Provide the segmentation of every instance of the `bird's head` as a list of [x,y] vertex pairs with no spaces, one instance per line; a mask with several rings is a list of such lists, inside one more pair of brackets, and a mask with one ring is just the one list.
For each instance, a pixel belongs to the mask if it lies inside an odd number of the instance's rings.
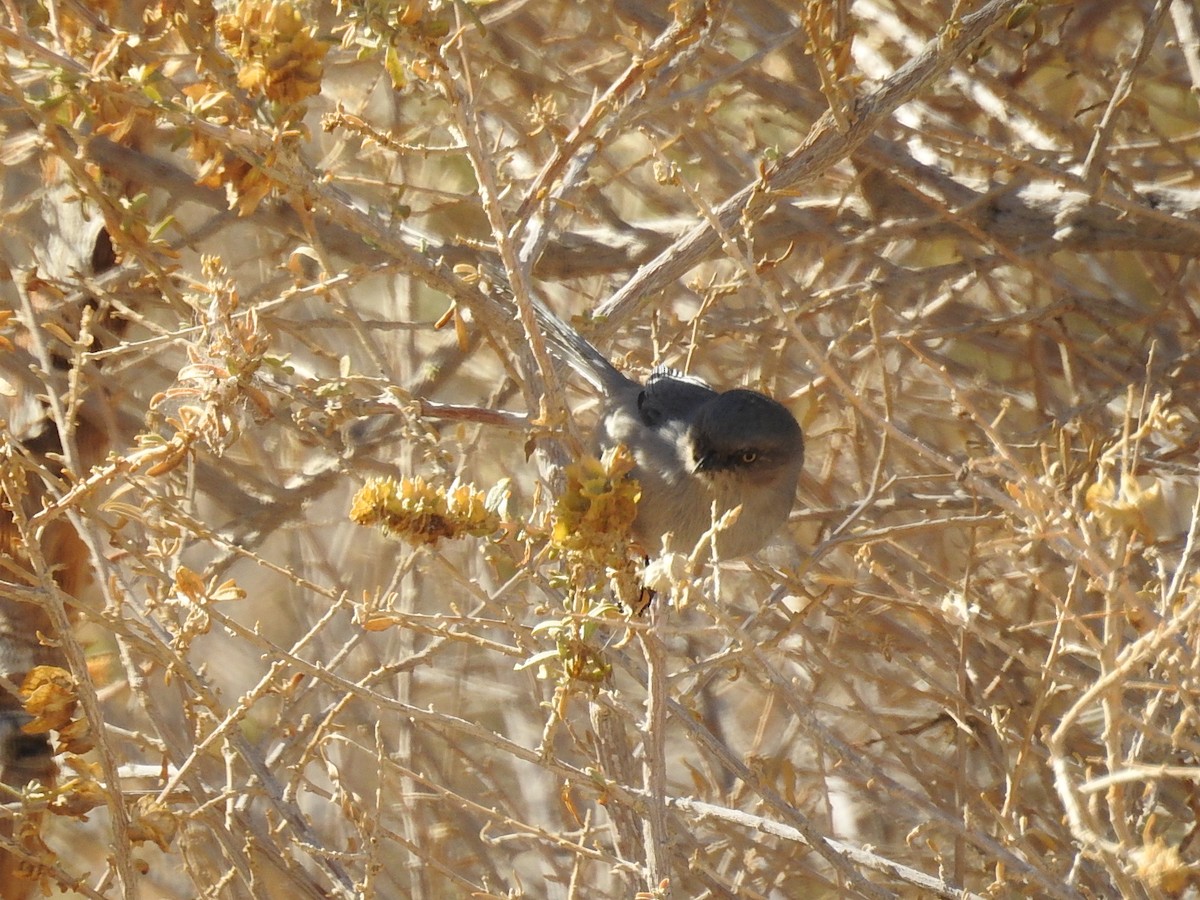
[[703,405],[689,431],[689,462],[694,474],[705,479],[728,478],[751,483],[773,483],[785,477],[794,478],[803,464],[804,446],[802,431],[794,416],[781,404],[755,391],[738,389],[720,394]]

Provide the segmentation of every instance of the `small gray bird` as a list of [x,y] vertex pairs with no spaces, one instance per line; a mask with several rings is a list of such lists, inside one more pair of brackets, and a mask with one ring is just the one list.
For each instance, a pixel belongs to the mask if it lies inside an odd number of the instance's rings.
[[642,490],[633,536],[651,554],[659,552],[667,535],[670,549],[689,554],[715,521],[731,508],[742,507],[736,521],[714,535],[713,556],[725,560],[751,554],[762,548],[786,520],[793,506],[804,455],[802,430],[793,415],[781,404],[760,393],[742,388],[719,393],[699,380],[666,368],[656,368],[644,386],[622,374],[585,338],[539,303],[535,306],[553,351],[602,393],[604,402],[596,437],[600,450],[623,442],[632,453],[637,465],[632,474],[640,483]]

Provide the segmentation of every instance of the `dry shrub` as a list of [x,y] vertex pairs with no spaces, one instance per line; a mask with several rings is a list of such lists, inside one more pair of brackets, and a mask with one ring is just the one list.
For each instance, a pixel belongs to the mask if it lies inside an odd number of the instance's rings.
[[[7,0],[2,31],[6,434],[0,476],[6,513],[0,658],[15,689],[34,652],[43,671],[39,718],[67,768],[52,780],[44,737],[4,744],[6,899],[58,888],[88,897],[930,896],[1164,897],[1196,892],[1197,742],[1198,275],[1200,17],[1190,3],[904,2],[583,3],[165,2],[40,5]],[[594,414],[593,399],[545,354],[528,297],[544,298],[630,373],[668,362],[722,385],[765,389],[798,414],[809,448],[797,511],[776,546],[746,563],[656,573],[665,589],[640,618],[615,601],[631,587],[616,538],[573,543],[550,516]],[[591,464],[570,476],[605,521],[631,499],[614,472]],[[22,721],[6,700],[5,736]]]

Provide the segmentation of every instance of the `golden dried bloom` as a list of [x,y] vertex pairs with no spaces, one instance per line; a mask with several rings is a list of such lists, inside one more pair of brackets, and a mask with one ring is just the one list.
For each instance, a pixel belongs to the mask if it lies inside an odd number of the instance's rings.
[[23,730],[32,734],[44,733],[53,729],[62,730],[70,724],[77,704],[76,682],[69,672],[59,667],[51,666],[36,666],[28,672],[21,686],[25,711],[35,719],[23,726]]
[[1122,474],[1118,483],[1109,477],[1104,477],[1088,487],[1085,497],[1086,507],[1096,518],[1104,532],[1109,535],[1120,533],[1139,533],[1151,540],[1162,538],[1161,529],[1163,498],[1161,485],[1151,479],[1141,479]]
[[[37,896],[53,896],[49,881],[45,876],[45,870],[51,870],[59,863],[59,856],[43,840],[40,816],[24,816],[17,820],[14,836],[25,856],[18,861],[12,874],[17,884],[7,884],[3,887],[16,892],[12,896],[20,897]],[[41,890],[38,894],[32,894],[32,886],[39,882]]]
[[76,681],[69,672],[57,666],[36,666],[27,673],[20,690],[24,701],[24,710],[34,718],[23,726],[25,733],[40,734],[53,730],[58,731],[57,752],[85,753],[94,747],[94,740],[87,718],[74,718],[78,703]]
[[67,758],[66,765],[76,773],[69,780],[55,788],[49,806],[50,812],[60,816],[85,819],[91,810],[104,805],[105,801],[105,792],[100,783],[103,779],[100,763],[90,763],[77,756]]
[[[242,180],[252,168],[249,163],[229,151],[226,146],[214,138],[196,130],[191,133],[189,152],[192,159],[200,165],[195,180],[200,185],[216,188],[228,183],[235,184]],[[249,110],[242,107],[234,96],[209,82],[201,81],[186,86],[182,89],[190,112],[216,125],[225,126],[237,125],[250,116]]]
[[82,717],[74,720],[59,731],[56,751],[77,754],[84,754],[95,748],[95,737],[88,720]]
[[168,806],[158,801],[154,795],[140,797],[134,804],[129,827],[129,836],[132,843],[137,844],[153,842],[165,853],[178,832],[179,818]]
[[142,103],[138,93],[127,85],[107,81],[89,83],[85,88],[94,120],[95,134],[107,136],[117,142],[131,141],[130,135],[139,129],[151,130],[154,120],[153,112]]
[[[210,83],[201,81],[183,88],[189,110],[195,115],[223,128],[228,133],[229,141],[223,141],[220,135],[206,133],[200,129],[190,130],[189,155],[198,165],[195,183],[214,188],[225,188],[231,209],[237,209],[239,215],[247,215],[254,211],[262,200],[280,186],[270,175],[269,168],[274,159],[274,150],[265,154],[261,165],[254,165],[233,151],[230,142],[244,133],[234,129],[247,126],[253,118],[253,111],[232,95]],[[286,132],[277,138],[283,142],[294,139],[295,132]]]
[[330,44],[315,37],[315,26],[305,24],[305,18],[291,3],[268,0],[240,0],[233,11],[218,18],[219,30],[238,68],[237,83],[252,97],[263,97],[277,104],[273,114],[279,127],[265,146],[259,139],[247,143],[255,149],[249,159],[232,151],[231,145],[254,132],[260,111],[216,85],[205,80],[184,88],[190,112],[228,131],[228,135],[192,130],[189,154],[199,165],[197,183],[212,187],[225,187],[231,207],[244,216],[254,211],[264,198],[283,187],[272,174],[281,149],[294,145],[303,132],[293,126],[305,114],[301,101],[320,92],[324,59]]
[[1156,838],[1134,851],[1133,858],[1136,866],[1135,874],[1138,879],[1171,896],[1179,896],[1190,886],[1197,883],[1198,870],[1184,860],[1177,847],[1169,845],[1161,838]]
[[[15,311],[9,310],[0,310],[0,332],[6,331],[10,330],[15,324],[13,320],[15,316]],[[0,351],[5,351],[15,349],[12,341],[2,333],[0,333]]]
[[200,576],[192,570],[184,566],[180,566],[176,571],[174,581],[175,590],[180,594],[188,598],[192,603],[200,605],[206,602],[204,582]]
[[252,95],[262,95],[285,106],[291,106],[320,91],[324,59],[330,44],[315,37],[313,27],[305,24],[305,19],[290,2],[273,0],[241,0],[233,12],[218,18],[218,28],[231,53],[239,62],[238,85]]
[[567,488],[558,499],[552,514],[551,542],[554,547],[570,554],[577,554],[597,563],[617,563],[625,557],[624,551],[636,513],[641,490],[637,480],[626,477],[634,465],[633,457],[625,446],[619,445],[605,452],[602,459],[587,457],[567,467]]
[[447,488],[430,484],[419,476],[398,480],[390,478],[369,480],[355,495],[350,513],[351,520],[363,526],[377,526],[385,532],[415,545],[433,545],[443,538],[457,538],[466,535],[485,537],[499,530],[502,523],[493,501],[470,485],[455,481]]

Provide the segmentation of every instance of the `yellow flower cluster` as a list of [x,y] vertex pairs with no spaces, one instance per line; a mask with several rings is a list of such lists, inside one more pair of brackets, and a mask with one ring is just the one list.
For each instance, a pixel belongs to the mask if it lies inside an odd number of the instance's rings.
[[448,488],[434,485],[419,477],[398,480],[390,478],[369,480],[354,496],[350,516],[351,520],[363,526],[377,526],[385,532],[415,545],[433,545],[443,538],[457,538],[467,535],[482,537],[492,535],[501,528],[502,522],[498,513],[489,507],[488,498],[472,486],[454,481]]
[[94,741],[88,720],[82,717],[75,718],[78,702],[76,682],[69,672],[57,666],[35,666],[27,674],[20,688],[25,711],[34,718],[22,727],[26,733],[41,734],[54,730],[58,732],[58,750],[74,753],[85,753],[92,748]]
[[635,517],[641,490],[637,480],[626,477],[634,465],[633,457],[623,444],[605,451],[603,458],[586,457],[566,468],[567,486],[554,507],[551,543],[555,548],[593,563],[619,569],[623,567],[630,530]]
[[218,18],[218,28],[232,55],[239,61],[238,85],[252,95],[263,95],[288,107],[319,92],[323,73],[323,61],[330,44],[314,37],[314,30],[290,2],[273,0],[240,0],[234,12]]
[[[199,165],[196,183],[215,188],[224,186],[230,195],[230,206],[246,216],[279,185],[273,172],[283,151],[295,145],[304,131],[295,127],[306,111],[301,101],[320,92],[329,42],[315,37],[315,30],[288,0],[239,0],[233,11],[218,17],[217,26],[237,67],[237,83],[251,98],[264,97],[278,105],[272,111],[277,128],[269,141],[252,140],[246,130],[256,118],[256,113],[241,97],[235,96],[214,80],[201,80],[184,88],[189,112],[216,128],[192,130],[189,154]],[[242,156],[232,149],[238,142],[250,152]]]

